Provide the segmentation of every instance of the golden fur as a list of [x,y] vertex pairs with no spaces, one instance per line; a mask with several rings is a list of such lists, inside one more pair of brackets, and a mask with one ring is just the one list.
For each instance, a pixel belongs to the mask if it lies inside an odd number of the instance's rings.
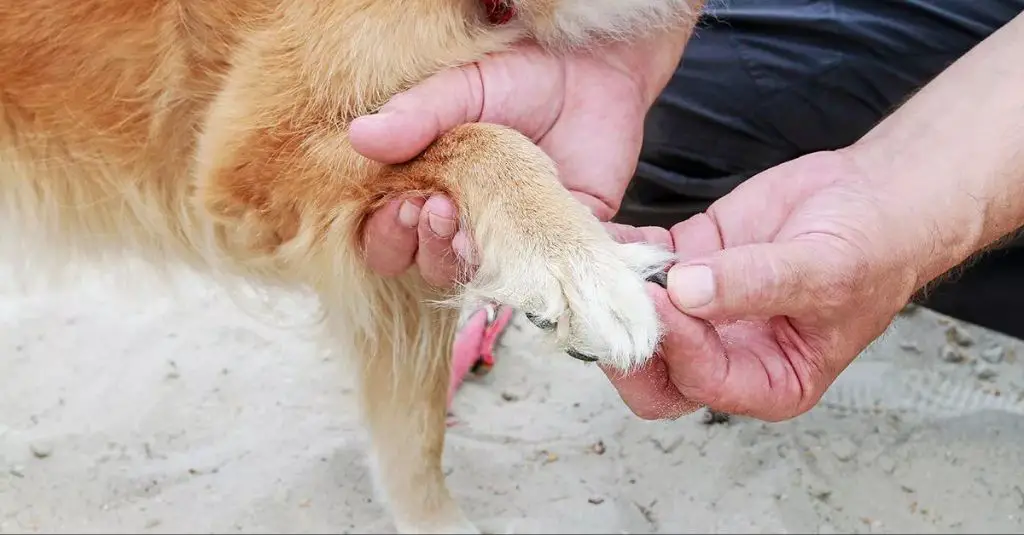
[[384,202],[411,191],[450,194],[481,250],[479,275],[457,294],[498,300],[559,324],[556,340],[564,347],[599,356],[610,365],[628,369],[649,357],[658,341],[658,322],[641,281],[665,262],[666,254],[650,247],[615,245],[592,215],[559,185],[554,164],[528,139],[510,129],[488,124],[464,125],[444,135],[422,155],[406,165],[383,166],[359,157],[348,145],[346,127],[353,118],[376,110],[391,96],[445,67],[468,63],[531,36],[554,52],[598,38],[632,36],[688,12],[684,0],[516,0],[518,20],[498,28],[487,23],[479,0],[0,0],[0,191],[6,239],[25,246],[25,255],[47,250],[49,266],[132,254],[159,266],[181,262],[208,273],[316,291],[325,312],[326,329],[337,352],[358,361],[364,413],[371,435],[379,485],[401,532],[475,532],[447,491],[441,469],[449,354],[456,312],[430,303],[456,297],[426,286],[415,272],[395,279],[380,278],[364,267],[359,239],[363,219]]

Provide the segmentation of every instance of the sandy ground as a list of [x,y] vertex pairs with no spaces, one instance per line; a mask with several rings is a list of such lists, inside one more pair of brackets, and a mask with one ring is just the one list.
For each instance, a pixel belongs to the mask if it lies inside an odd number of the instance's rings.
[[[949,345],[946,330],[955,324],[927,310],[898,318],[888,333],[853,365],[817,409],[793,421],[771,425],[739,418],[722,425],[704,425],[701,413],[675,422],[649,423],[632,418],[598,370],[563,356],[541,354],[522,321],[507,336],[499,364],[491,375],[464,385],[455,406],[459,424],[451,429],[446,456],[450,484],[471,517],[483,524],[521,532],[687,533],[692,532],[1021,532],[1024,528],[1024,366],[1024,344],[966,325]],[[186,278],[183,295],[155,292],[92,276],[72,290],[49,289],[28,294],[6,287],[0,298],[0,532],[194,532],[389,532],[393,525],[373,498],[361,450],[364,438],[353,419],[343,365],[316,348],[301,324],[306,303],[298,299],[276,301],[276,312],[300,324],[279,328],[271,318],[242,314],[237,304],[211,284]]]

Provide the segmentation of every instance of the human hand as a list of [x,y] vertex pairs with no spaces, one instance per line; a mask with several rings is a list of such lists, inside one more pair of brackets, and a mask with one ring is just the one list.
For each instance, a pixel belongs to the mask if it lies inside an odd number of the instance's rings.
[[[359,118],[350,125],[350,142],[361,155],[385,163],[401,163],[416,156],[445,131],[465,122],[490,122],[512,127],[535,141],[558,165],[563,184],[602,221],[613,217],[635,168],[641,146],[644,115],[669,78],[679,60],[687,34],[681,33],[634,45],[614,44],[593,53],[561,57],[549,55],[532,45],[522,45],[510,52],[497,54],[475,64],[442,72],[392,99],[378,114]],[[434,285],[449,285],[457,274],[470,272],[458,266],[473,251],[468,237],[457,229],[455,208],[449,200],[439,195],[427,199],[415,198],[395,200],[369,218],[364,231],[365,257],[371,269],[383,275],[398,275],[415,263],[423,277]]]
[[703,405],[719,411],[773,421],[792,418],[812,408],[836,378],[868,344],[880,335],[921,284],[919,260],[934,246],[932,230],[924,220],[908,219],[905,200],[883,196],[853,160],[839,153],[818,153],[789,162],[753,177],[702,213],[667,230],[613,226],[620,240],[658,242],[675,248],[680,261],[669,270],[667,291],[648,285],[667,330],[659,354],[639,371],[626,376],[613,370],[605,370],[627,405],[643,419],[666,419],[684,415]]
[[[1016,60],[1024,40],[1023,13],[967,53],[854,144],[840,151],[813,154],[760,173],[720,200],[706,212],[674,227],[671,232],[646,232],[651,238],[674,243],[682,262],[670,269],[667,292],[649,288],[669,329],[659,356],[638,373],[625,377],[609,373],[626,403],[645,418],[671,418],[704,404],[716,410],[776,421],[808,411],[852,360],[883,331],[915,291],[1024,226],[1024,131],[1019,128],[1024,115],[1024,64]],[[623,239],[642,240],[642,230],[625,228]]]

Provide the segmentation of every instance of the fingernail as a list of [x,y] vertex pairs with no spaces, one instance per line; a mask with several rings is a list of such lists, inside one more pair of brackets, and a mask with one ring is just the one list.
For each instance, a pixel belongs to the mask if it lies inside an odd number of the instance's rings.
[[455,252],[466,264],[474,266],[478,263],[475,250],[467,235],[463,232],[459,232],[452,238],[452,247]]
[[398,218],[400,224],[408,228],[415,228],[418,224],[421,208],[410,201],[407,200],[402,203],[399,209]]
[[444,217],[433,213],[428,213],[428,223],[432,231],[438,236],[445,239],[450,238],[455,234],[455,222],[453,219]]
[[350,128],[359,128],[362,123],[362,125],[371,124],[384,120],[387,118],[381,119],[386,114],[382,113],[373,114],[365,115],[354,118],[350,124]]
[[671,268],[668,273],[668,293],[676,306],[685,309],[699,308],[712,302],[715,296],[715,286],[713,274],[710,268],[701,265],[689,266],[678,265]]

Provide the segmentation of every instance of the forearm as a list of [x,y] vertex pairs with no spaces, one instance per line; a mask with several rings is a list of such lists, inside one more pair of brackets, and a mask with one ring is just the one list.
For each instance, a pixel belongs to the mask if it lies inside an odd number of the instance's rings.
[[1024,50],[1024,13],[970,51],[846,151],[877,184],[879,198],[905,209],[906,225],[929,230],[933,235],[907,238],[920,241],[901,245],[914,249],[919,259],[916,290],[1024,224],[1024,62],[1020,53]]

